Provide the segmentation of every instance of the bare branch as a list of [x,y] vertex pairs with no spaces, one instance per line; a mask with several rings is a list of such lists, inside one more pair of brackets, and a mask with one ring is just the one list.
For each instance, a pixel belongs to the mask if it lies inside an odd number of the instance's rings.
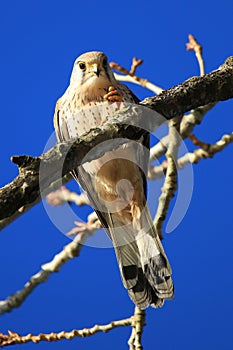
[[71,340],[77,337],[88,337],[100,332],[104,332],[105,333],[115,328],[120,327],[131,326],[134,315],[133,317],[128,318],[117,321],[112,321],[111,323],[104,325],[96,325],[91,328],[85,328],[81,330],[73,330],[69,332],[62,331],[58,333],[54,333],[54,332],[47,334],[42,333],[38,335],[29,334],[22,336],[15,332],[8,331],[9,335],[0,333],[0,346],[2,347],[10,345],[20,344],[24,344],[30,342],[37,343],[43,341],[51,342],[65,339],[67,340]]
[[53,206],[58,206],[62,205],[67,202],[72,202],[76,204],[78,206],[86,205],[90,205],[90,202],[85,192],[81,193],[80,195],[75,192],[71,191],[63,185],[61,188],[48,194],[46,198],[48,203],[49,204]]
[[[193,153],[191,152],[186,153],[184,156],[180,157],[177,161],[177,168],[180,169],[184,168],[187,164],[192,163],[197,163],[202,159],[212,158],[216,153],[220,152],[228,145],[232,143],[233,143],[233,133],[229,133],[231,134],[227,134],[223,135],[221,139],[215,143],[210,145],[208,143],[208,147],[204,149],[202,148],[196,149]],[[148,177],[148,179],[153,180],[164,177],[164,173],[167,169],[167,161],[164,161],[161,165],[152,167],[150,167]]]
[[[152,91],[156,94],[160,94],[164,90],[156,85],[147,80],[147,79],[139,77],[135,75],[136,68],[143,63],[143,60],[137,59],[138,58],[133,58],[131,67],[130,71],[123,67],[117,63],[113,62],[110,63],[111,68],[114,69],[119,72],[123,74],[120,75],[115,73],[115,77],[118,81],[135,83]],[[204,67],[204,63],[202,55],[202,47],[197,41],[191,33],[188,37],[190,41],[186,44],[187,50],[192,50],[195,52],[199,66],[200,70],[200,74],[201,76],[205,74]]]
[[167,160],[167,165],[165,181],[161,190],[162,192],[159,199],[159,203],[156,214],[154,220],[154,224],[161,240],[163,238],[162,233],[162,226],[166,216],[171,200],[174,196],[175,192],[177,188],[177,156],[181,138],[179,134],[180,122],[181,118],[177,117],[170,121],[169,126],[169,144],[168,149],[166,154]]
[[135,307],[134,315],[128,318],[116,321],[113,321],[105,325],[96,325],[91,328],[85,328],[81,330],[73,330],[69,332],[64,331],[57,333],[52,332],[48,334],[41,333],[37,335],[34,335],[30,333],[24,336],[22,336],[15,332],[10,331],[6,334],[0,333],[0,346],[2,347],[10,345],[20,344],[24,344],[30,342],[37,343],[43,341],[51,342],[65,339],[67,340],[71,340],[77,337],[86,337],[91,336],[97,333],[102,332],[106,333],[113,329],[128,326],[132,326],[132,333],[128,342],[131,350],[142,350],[141,338],[144,325],[145,327],[145,311]]
[[[214,103],[203,106],[202,106],[193,110],[187,115],[183,116],[183,118],[180,127],[180,135],[182,139],[184,139],[188,137],[191,132],[192,132],[196,125],[201,123],[202,120],[208,111],[212,109],[215,105],[215,103]],[[150,160],[151,162],[159,158],[166,153],[169,142],[169,137],[170,136],[166,135],[157,144],[151,148],[150,153]]]
[[181,115],[190,110],[202,106],[219,101],[223,101],[233,97],[233,57],[229,57],[219,69],[212,72],[201,77],[193,77],[181,84],[162,92],[158,96],[145,99],[140,103],[154,110],[163,115],[166,119],[170,119],[176,116]]
[[[127,112],[125,121],[127,125],[120,124],[112,122],[106,124],[100,129],[94,129],[75,142],[73,140],[58,145],[48,152],[40,157],[34,158],[28,156],[14,157],[11,159],[19,166],[20,172],[18,177],[12,182],[0,190],[0,219],[3,220],[3,224],[0,222],[0,228],[6,225],[6,217],[8,222],[12,221],[12,217],[20,216],[19,209],[23,207],[28,208],[41,199],[41,190],[43,195],[48,194],[48,187],[51,192],[51,185],[55,189],[56,182],[60,176],[60,172],[63,166],[63,175],[67,174],[81,163],[83,159],[92,148],[108,139],[118,139],[115,144],[108,145],[93,156],[89,156],[88,161],[98,158],[106,152],[119,146],[119,136],[123,139],[139,139],[143,132],[129,124],[136,118],[143,118],[139,107],[136,105],[131,107]],[[156,97],[146,99],[140,104],[156,110],[162,114],[168,119],[194,108],[203,105],[220,100],[224,100],[233,97],[233,58],[228,58],[223,66],[213,72],[202,77],[195,77],[173,88],[163,92]],[[46,172],[43,176],[41,189],[39,185],[39,171],[41,164],[45,164]],[[124,111],[118,114],[123,119]]]
[[[211,158],[215,153],[219,152],[229,144],[233,142],[233,133],[224,135],[219,141],[211,145],[208,145],[208,149],[198,149],[193,152],[195,153],[188,153],[178,160],[178,165],[175,164],[174,159],[174,155],[172,156],[167,155],[168,160],[162,165],[154,169],[157,179],[158,175],[163,176],[163,170],[167,170],[166,180],[164,184],[163,191],[159,201],[159,206],[155,220],[155,224],[160,235],[162,234],[162,224],[166,216],[169,204],[176,188],[176,167],[180,168],[184,167],[188,162],[197,163],[202,159]],[[84,236],[79,235],[75,241],[66,246],[62,253],[57,254],[53,260],[53,264],[49,263],[42,266],[42,271],[32,277],[29,282],[25,285],[24,289],[11,296],[5,301],[0,302],[0,313],[10,311],[15,307],[19,306],[37,285],[47,280],[49,274],[46,273],[46,269],[53,273],[60,268],[59,264],[65,262],[64,252],[74,251],[78,247],[77,244],[83,244],[80,240]],[[88,224],[83,223],[73,230],[72,234],[82,233],[88,237],[93,234],[95,230],[101,227],[99,222],[95,213],[92,213],[88,218]],[[175,136],[170,132],[172,140]],[[174,143],[170,146],[174,151]],[[177,140],[175,145],[176,149],[178,147]],[[69,259],[70,257],[70,253],[68,253]],[[77,255],[73,254],[73,258]],[[53,267],[48,269],[51,265]],[[17,304],[14,304],[16,300]]]
[[129,349],[130,350],[142,350],[143,348],[142,349],[141,339],[143,331],[143,327],[145,326],[145,311],[140,309],[137,307],[135,307],[134,315],[132,318],[132,332],[130,337],[128,341]]
[[196,56],[199,66],[200,72],[200,76],[203,76],[205,73],[204,65],[204,61],[202,55],[202,47],[197,41],[191,33],[188,37],[189,38],[189,42],[186,45],[186,47],[188,51],[192,50],[195,52]]
[[[12,222],[32,208],[35,205],[40,202],[41,198],[39,192],[38,195],[35,199],[34,201],[30,199],[29,203],[25,204],[20,208],[17,210],[15,210],[13,214],[9,216],[3,217],[5,218],[0,219],[0,230],[4,229],[7,226]],[[52,191],[57,190],[61,185],[61,179],[59,178],[48,186],[45,191],[44,195],[48,194]],[[71,180],[71,176],[69,172],[63,177],[62,182],[64,184]],[[13,192],[15,196],[15,193],[14,189],[15,184],[14,180],[11,184],[13,185],[12,190],[8,191],[10,196]],[[5,188],[7,189],[9,187],[4,187],[4,188],[0,189],[1,194],[1,190],[5,191]],[[19,183],[18,188],[16,184],[16,193],[20,184],[20,180]],[[23,208],[23,211],[20,209]],[[17,178],[15,180],[19,178],[17,176]]]
[[189,154],[190,162],[194,163],[198,163],[201,159],[211,158],[217,153],[222,151],[225,147],[231,143],[233,143],[233,131],[232,133],[223,135],[221,139],[215,143],[210,145],[209,146],[207,149],[200,148],[195,150],[192,154]]
[[130,71],[130,74],[134,75],[136,71],[137,67],[139,67],[143,62],[143,60],[142,59],[138,59],[135,57],[133,57],[132,63]]
[[83,245],[87,238],[91,236],[95,232],[90,230],[83,233],[75,237],[75,239],[64,247],[62,251],[55,255],[51,261],[42,265],[40,271],[31,277],[29,281],[24,285],[23,289],[22,289],[9,297],[5,300],[0,301],[0,315],[11,311],[15,308],[19,307],[24,301],[33,291],[37,286],[46,281],[51,274],[59,271],[62,266],[68,261],[78,256]]
[[[5,219],[19,213],[19,208],[38,202],[38,198],[48,194],[53,189],[61,188],[61,175],[65,175],[82,163],[84,157],[87,162],[100,157],[107,151],[115,149],[121,144],[126,143],[126,139],[138,139],[146,132],[131,125],[132,115],[139,116],[142,112],[140,107],[136,105],[126,112],[128,117],[125,120],[126,124],[110,122],[104,124],[101,129],[97,128],[92,130],[83,136],[76,140],[71,140],[67,142],[58,144],[50,150],[39,157],[33,158],[29,156],[16,156],[12,157],[13,162],[19,166],[19,174],[12,182],[0,189],[0,229],[1,227],[1,219],[3,219],[5,225]],[[96,149],[90,156],[89,151],[101,143],[101,148]],[[102,143],[108,139],[111,139],[111,143]],[[122,138],[120,141],[120,135]]]
[[[167,161],[156,167],[150,168],[149,177],[153,179],[166,172],[166,176],[159,201],[158,209],[153,223],[162,239],[162,228],[171,200],[174,195],[177,185],[177,169],[182,167],[189,162],[196,163],[202,159],[209,158],[233,142],[233,133],[223,136],[217,143],[210,145],[199,140],[193,135],[189,136],[196,124],[200,123],[205,114],[219,101],[228,99],[233,97],[233,57],[228,58],[223,66],[211,73],[204,76],[204,63],[202,57],[202,48],[190,34],[187,49],[195,51],[199,63],[201,78],[194,77],[175,87],[165,91],[146,80],[135,76],[136,69],[143,62],[134,57],[130,71],[112,62],[112,67],[126,75],[115,75],[118,80],[135,82],[161,95],[145,99],[141,104],[157,111],[163,115],[169,121],[169,135],[163,138],[161,142],[152,149],[151,160],[158,158],[166,152]],[[82,163],[82,159],[97,145],[108,139],[119,139],[119,137],[138,140],[145,131],[131,125],[129,118],[136,115],[141,116],[138,107],[134,106],[132,110],[127,110],[125,124],[117,123],[116,119],[103,125],[101,129],[92,130],[80,139],[58,145],[48,152],[39,157],[19,156],[12,157],[12,161],[19,166],[19,175],[14,181],[0,190],[0,228],[4,226],[39,201],[41,197],[49,193],[51,188],[56,189],[60,184],[60,170],[63,166],[62,176],[69,178],[69,172]],[[63,264],[78,255],[86,239],[96,231],[101,225],[95,213],[91,213],[87,223],[74,222],[77,226],[70,231],[68,235],[77,234],[76,238],[69,244],[49,262],[43,265],[38,273],[32,276],[22,289],[5,300],[0,301],[0,315],[21,305],[24,301],[37,286],[47,280],[51,273],[59,271]],[[130,350],[142,350],[141,338],[145,321],[145,312],[136,307],[132,317],[102,325],[98,325],[80,330],[64,331],[57,333],[21,336],[17,333],[9,331],[9,334],[0,334],[0,346],[4,346],[29,342],[54,341],[65,339],[71,340],[75,337],[84,337],[93,335],[99,332],[107,332],[117,327],[132,326],[132,333],[128,342]],[[64,187],[48,196],[48,202],[53,205],[61,205],[67,201],[72,201],[78,205],[89,204],[88,199],[83,195],[78,195]],[[179,132],[183,138],[189,137],[194,144],[201,147],[192,153],[188,153],[177,161],[178,150],[180,143]],[[119,146],[119,141],[103,148],[85,160],[90,161]],[[39,184],[39,174],[42,164],[46,170]],[[179,115],[192,109],[188,116],[183,117],[182,123]]]
[[[183,139],[185,139],[193,130],[196,124],[200,124],[203,118],[208,111],[214,107],[216,103],[212,103],[192,110],[187,116],[183,117],[183,120],[181,124],[180,132]],[[194,50],[197,58],[200,69],[200,75],[204,75],[204,64],[202,56],[202,47],[196,40],[192,35],[189,35],[189,43],[185,45],[187,46],[187,50]],[[158,158],[166,153],[167,148],[169,140],[168,136],[166,136],[150,150],[150,160],[152,161]]]
[[150,90],[156,94],[158,94],[162,92],[164,90],[159,87],[147,80],[147,79],[139,77],[135,75],[136,67],[143,62],[142,60],[138,60],[134,58],[133,61],[130,71],[118,64],[114,62],[110,63],[111,68],[123,74],[119,75],[119,74],[114,73],[115,77],[118,81],[135,83]]
[[117,74],[115,73],[114,75],[117,80],[123,82],[129,82],[134,83],[148,89],[149,90],[153,92],[157,95],[161,93],[163,90],[163,89],[146,79],[137,76],[123,75]]
[[195,146],[199,146],[201,148],[205,150],[208,150],[210,146],[210,144],[204,142],[198,139],[194,134],[190,134],[188,137],[192,142]]
[[109,64],[111,68],[122,73],[122,74],[129,75],[134,75],[130,73],[130,71],[123,67],[119,64],[115,62],[110,62]]

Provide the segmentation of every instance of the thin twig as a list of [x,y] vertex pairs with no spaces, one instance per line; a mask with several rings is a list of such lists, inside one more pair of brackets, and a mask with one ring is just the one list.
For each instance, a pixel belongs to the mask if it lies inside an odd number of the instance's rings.
[[159,94],[163,91],[163,89],[157,86],[146,79],[144,78],[139,77],[135,75],[135,70],[132,74],[132,68],[131,66],[131,71],[129,71],[125,68],[118,64],[114,62],[111,62],[110,65],[112,69],[114,69],[123,74],[118,74],[114,73],[115,78],[119,81],[125,82],[129,82],[134,83],[141,86],[146,88],[158,95]]
[[136,70],[143,62],[143,60],[142,59],[138,59],[135,57],[133,57],[130,71],[129,73],[132,75],[135,75]]
[[153,92],[157,95],[161,93],[163,90],[163,89],[146,79],[145,78],[141,78],[137,76],[130,77],[132,76],[128,75],[122,75],[114,73],[115,78],[119,81],[124,82],[129,82],[134,83],[143,87]]
[[[220,152],[227,146],[232,143],[233,143],[233,133],[229,133],[231,134],[224,134],[220,140],[213,144],[208,144],[208,149],[205,149],[201,148],[197,149],[193,152],[189,152],[184,155],[177,160],[177,168],[180,169],[184,168],[187,164],[192,163],[197,163],[202,159],[212,158],[216,153]],[[152,167],[150,167],[148,175],[148,180],[153,180],[164,177],[164,173],[167,169],[167,161],[164,161],[161,165]]]
[[204,142],[198,139],[194,134],[190,134],[188,137],[192,142],[195,146],[198,146],[203,149],[208,151],[208,150],[210,146],[210,144]]
[[[182,139],[184,139],[188,137],[190,133],[194,130],[195,126],[200,124],[207,112],[215,106],[215,102],[211,104],[207,105],[196,109],[191,111],[188,115],[183,116],[183,118],[180,127],[180,135]],[[151,148],[150,153],[150,162],[151,162],[158,159],[166,153],[169,141],[169,137],[170,136],[166,135],[154,146]]]
[[115,328],[120,327],[131,326],[133,319],[134,315],[133,317],[128,318],[117,321],[112,321],[111,323],[104,325],[96,325],[91,328],[85,328],[81,330],[73,330],[69,332],[63,331],[56,333],[53,332],[48,334],[41,333],[37,335],[29,334],[22,336],[15,332],[8,331],[9,334],[4,334],[0,333],[0,345],[1,347],[18,344],[22,344],[30,342],[37,343],[43,341],[51,342],[65,339],[67,340],[71,340],[76,337],[82,337],[82,338],[90,336],[100,332],[107,332]]
[[[216,105],[216,103],[213,103],[206,105],[193,110],[188,114],[184,116],[183,117],[180,127],[180,135],[182,139],[184,139],[188,137],[190,133],[192,133],[196,125],[199,125],[204,117],[207,113],[209,111]],[[169,137],[170,136],[166,135],[154,146],[151,148],[150,153],[150,162],[151,162],[158,159],[166,153],[169,141]]]
[[223,135],[221,139],[215,143],[210,145],[209,144],[208,150],[203,150],[205,149],[200,148],[194,151],[193,154],[189,155],[190,159],[190,162],[194,163],[198,163],[201,159],[211,158],[217,153],[222,151],[225,147],[231,143],[233,143],[233,131],[232,133]]
[[[183,139],[189,136],[189,135],[193,130],[197,124],[200,124],[203,118],[209,110],[213,108],[217,103],[210,103],[210,104],[191,110],[189,114],[184,116],[180,127],[180,133]],[[189,41],[186,45],[187,50],[192,50],[195,52],[196,56],[199,66],[201,76],[205,74],[203,57],[202,56],[202,47],[197,41],[191,33],[188,37]],[[166,136],[161,139],[159,143],[154,146],[151,150],[150,155],[150,161],[154,161],[154,160],[159,158],[166,153],[169,140],[169,136]]]
[[78,206],[86,205],[90,205],[90,202],[85,192],[81,193],[80,195],[75,192],[71,191],[63,185],[61,188],[48,194],[46,198],[48,203],[49,204],[53,206],[58,206],[62,205],[67,202],[72,202],[76,204]]
[[199,66],[200,72],[200,76],[202,76],[205,74],[204,63],[203,57],[202,54],[202,47],[197,41],[191,33],[188,37],[189,41],[186,45],[186,47],[188,51],[192,50],[195,52],[196,56]]
[[143,349],[141,341],[141,339],[143,331],[143,327],[146,325],[145,320],[145,311],[140,309],[137,307],[135,307],[134,315],[132,318],[132,332],[130,337],[128,341],[129,349],[130,350],[141,350]]
[[[196,125],[201,123],[202,120],[206,113],[216,105],[216,103],[210,103],[210,104],[191,110],[189,114],[184,117],[180,127],[180,132],[183,139],[187,137],[192,132]],[[205,74],[204,67],[204,63],[202,55],[202,47],[193,36],[191,33],[188,37],[190,41],[186,44],[187,50],[192,50],[195,52],[197,60],[199,65],[200,71],[201,76]],[[150,161],[154,161],[154,160],[159,158],[166,153],[169,140],[169,136],[165,136],[151,150],[150,155]]]
[[161,239],[163,238],[162,233],[162,226],[167,214],[167,213],[171,200],[174,196],[175,192],[177,188],[177,156],[180,143],[181,139],[179,134],[180,124],[181,117],[177,117],[169,122],[169,142],[168,149],[166,155],[167,161],[167,165],[166,174],[163,186],[161,190],[162,192],[159,198],[159,203],[156,214],[154,220],[154,224],[157,231]]
[[37,343],[42,341],[46,341],[50,342],[55,341],[66,339],[71,340],[76,337],[84,337],[91,336],[97,333],[102,332],[107,332],[115,328],[119,327],[132,326],[132,332],[128,343],[130,347],[130,350],[142,350],[141,338],[142,336],[143,328],[145,325],[145,311],[135,307],[134,315],[128,318],[112,322],[105,325],[96,325],[91,328],[85,328],[81,330],[73,330],[69,332],[64,331],[57,333],[52,332],[47,334],[43,333],[36,335],[30,333],[24,336],[22,336],[15,332],[10,331],[6,334],[0,333],[0,345],[1,347],[18,344],[23,344],[29,342]]

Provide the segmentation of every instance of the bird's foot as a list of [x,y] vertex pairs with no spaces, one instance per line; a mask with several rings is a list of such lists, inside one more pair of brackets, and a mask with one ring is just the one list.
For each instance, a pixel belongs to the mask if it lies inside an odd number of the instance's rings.
[[116,87],[111,86],[108,88],[108,92],[104,95],[104,99],[105,99],[112,103],[116,102],[118,103],[122,102],[123,98],[122,94],[115,88]]

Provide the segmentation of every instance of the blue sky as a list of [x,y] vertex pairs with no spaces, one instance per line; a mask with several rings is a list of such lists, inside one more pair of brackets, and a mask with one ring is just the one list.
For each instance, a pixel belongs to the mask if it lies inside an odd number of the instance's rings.
[[[113,60],[128,68],[133,55],[144,59],[144,64],[138,71],[139,75],[147,78],[164,88],[168,88],[198,73],[198,67],[193,53],[184,51],[188,33],[194,34],[203,45],[207,72],[217,68],[232,52],[232,22],[233,4],[231,0],[226,0],[221,3],[197,0],[189,4],[184,0],[173,2],[135,1],[99,2],[91,0],[87,2],[71,0],[10,1],[0,3],[1,54],[0,58],[1,94],[1,128],[0,186],[4,185],[16,176],[18,170],[10,161],[10,156],[17,154],[40,155],[53,130],[52,120],[55,103],[67,86],[73,62],[78,55],[88,50],[102,50]],[[166,303],[162,309],[157,310],[149,309],[147,315],[147,326],[143,335],[144,349],[159,348],[167,349],[220,349],[229,350],[233,348],[233,281],[232,274],[233,260],[232,177],[232,145],[213,158],[193,166],[194,176],[194,188],[191,203],[183,220],[173,232],[165,236],[164,244],[172,266],[175,286],[175,299]],[[67,263],[58,274],[51,276],[46,283],[38,287],[20,308],[2,316],[0,331],[5,332],[9,329],[23,334],[58,331],[91,326],[97,323],[103,323],[130,316],[134,307],[121,283],[113,250],[84,247],[79,258]],[[17,291],[46,262],[66,244],[70,241],[59,232],[49,219],[43,206],[39,204],[1,232],[0,277],[0,300]],[[38,345],[28,344],[20,347],[27,349],[126,349],[130,328],[115,330],[107,334],[99,334],[88,339],[79,339],[48,344],[42,343]],[[217,105],[196,129],[196,135],[206,142],[213,143],[224,134],[232,131],[232,100]],[[149,91],[130,85],[140,99],[153,94]]]

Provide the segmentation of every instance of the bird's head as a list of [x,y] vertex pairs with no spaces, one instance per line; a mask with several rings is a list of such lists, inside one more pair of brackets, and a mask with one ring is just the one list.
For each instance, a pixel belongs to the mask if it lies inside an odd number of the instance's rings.
[[116,82],[112,71],[108,63],[107,57],[104,53],[100,52],[92,51],[94,52],[88,52],[81,55],[76,59],[74,65],[71,77],[71,84],[74,84],[81,88],[93,88],[91,87],[99,88],[103,88],[112,84]]

